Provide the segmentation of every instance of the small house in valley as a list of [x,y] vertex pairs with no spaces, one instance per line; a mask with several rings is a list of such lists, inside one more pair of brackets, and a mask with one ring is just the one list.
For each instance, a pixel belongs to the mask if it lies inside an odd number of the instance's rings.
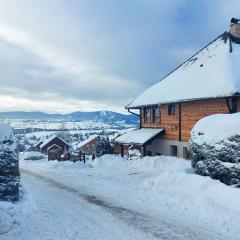
[[127,106],[128,111],[139,110],[140,125],[139,129],[127,133],[114,140],[119,144],[123,155],[125,149],[134,146],[138,149],[141,149],[142,156],[169,155],[187,158],[191,130],[198,120],[206,116],[218,113],[234,113],[240,111],[240,66],[239,62],[240,56],[240,24],[237,19],[232,19],[230,29],[222,34],[167,75],[157,83],[145,91]]
[[40,153],[40,149],[41,143],[42,145],[44,141],[43,140],[39,140],[38,142],[33,145],[33,150],[35,151],[39,151]]
[[95,155],[96,153],[96,148],[97,144],[100,139],[100,136],[96,135],[93,135],[91,136],[87,139],[79,143],[77,147],[77,150],[82,152],[83,153],[87,155]]
[[52,137],[48,139],[41,144],[39,148],[40,150],[43,154],[48,154],[48,156],[50,152],[55,153],[53,152],[57,152],[60,157],[64,152],[64,151],[69,149],[70,145],[67,142],[60,138],[56,136],[52,136]]

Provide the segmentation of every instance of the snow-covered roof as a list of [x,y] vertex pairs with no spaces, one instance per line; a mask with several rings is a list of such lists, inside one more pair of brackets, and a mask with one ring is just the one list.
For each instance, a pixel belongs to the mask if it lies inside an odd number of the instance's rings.
[[42,140],[40,140],[33,145],[35,147],[36,147],[40,144],[41,144],[45,141]]
[[59,139],[67,145],[70,146],[67,142],[60,138],[55,135],[53,136],[52,137],[48,139],[40,145],[40,148],[42,148],[48,144],[49,143],[56,138],[58,138]]
[[131,144],[142,145],[160,133],[164,131],[164,129],[162,128],[140,128],[142,129],[138,129],[125,133],[127,134],[122,135],[114,140],[116,141],[116,142],[124,144]]
[[93,140],[99,137],[98,135],[93,135],[91,136],[87,139],[86,139],[83,141],[79,143],[77,147],[80,148],[87,144]]
[[[188,101],[192,100],[213,98],[229,96],[240,92],[240,45],[231,41],[230,35],[226,32],[185,62],[172,72],[165,77],[159,82],[149,88],[128,105],[126,108],[137,108],[141,106],[174,102]],[[229,50],[232,42],[232,51]]]

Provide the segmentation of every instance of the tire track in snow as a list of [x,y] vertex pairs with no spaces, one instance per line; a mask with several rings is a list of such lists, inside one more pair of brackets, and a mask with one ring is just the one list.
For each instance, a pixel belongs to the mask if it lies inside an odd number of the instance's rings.
[[215,233],[209,233],[199,229],[199,232],[195,232],[190,226],[182,229],[178,226],[174,224],[170,224],[165,222],[161,219],[137,212],[132,210],[115,204],[109,201],[100,198],[91,194],[85,193],[75,188],[66,185],[49,177],[25,169],[21,169],[21,172],[39,179],[47,183],[51,186],[65,191],[71,193],[80,198],[86,202],[102,208],[111,213],[115,217],[119,219],[125,223],[145,233],[149,234],[158,239],[175,240],[222,240],[223,238],[219,235]]

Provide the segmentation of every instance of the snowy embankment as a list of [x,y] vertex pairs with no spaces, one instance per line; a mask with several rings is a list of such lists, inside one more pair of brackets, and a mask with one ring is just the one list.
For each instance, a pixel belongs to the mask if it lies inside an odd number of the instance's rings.
[[0,201],[0,239],[2,239],[1,236],[5,238],[4,239],[10,236],[11,236],[13,240],[18,235],[21,230],[22,227],[27,227],[33,222],[35,214],[36,214],[36,209],[35,202],[31,195],[23,189],[21,189],[20,192],[20,196],[19,201],[15,202]]
[[193,228],[213,234],[213,239],[218,239],[217,236],[229,237],[227,239],[237,239],[240,232],[240,208],[239,204],[240,200],[240,193],[239,189],[227,186],[217,181],[210,178],[193,174],[190,162],[178,158],[162,156],[158,157],[147,157],[130,161],[116,156],[106,155],[88,164],[67,162],[59,162],[55,161],[49,162],[45,160],[35,161],[21,161],[21,168],[26,171],[29,171],[49,177],[61,182],[72,187],[100,197],[134,210],[145,213],[151,216],[164,218],[169,222],[175,223],[186,228]]

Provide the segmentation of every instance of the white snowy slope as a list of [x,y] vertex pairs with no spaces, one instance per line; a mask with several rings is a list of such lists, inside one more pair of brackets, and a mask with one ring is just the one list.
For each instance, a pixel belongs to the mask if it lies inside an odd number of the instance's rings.
[[[239,205],[240,197],[239,189],[229,187],[215,180],[193,174],[191,169],[190,162],[178,158],[162,156],[156,157],[149,157],[129,161],[113,155],[106,155],[89,164],[51,161],[44,160],[36,161],[21,161],[22,176],[26,185],[37,198],[38,216],[30,231],[23,225],[13,233],[17,236],[18,231],[22,232],[22,236],[26,233],[35,240],[35,233],[43,238],[48,235],[50,239],[78,239],[80,235],[85,239],[121,239],[122,235],[126,239],[176,239],[189,240],[226,239],[233,240],[238,239],[240,232],[240,209]],[[111,231],[110,236],[105,230]],[[40,230],[45,228],[45,233]],[[9,234],[7,240],[11,239]],[[132,233],[136,233],[135,238]]]
[[240,44],[232,43],[232,52],[230,52],[229,38],[225,42],[222,36],[221,36],[205,48],[185,62],[185,63],[162,80],[148,89],[126,107],[131,108],[153,104],[160,104],[172,102],[185,101],[194,99],[209,98],[228,96],[240,91],[240,65],[239,61],[240,57]]
[[224,140],[235,135],[240,135],[240,113],[236,113],[234,114],[216,114],[209,116],[205,117],[197,122],[193,128],[191,132],[191,139],[196,143],[200,145],[205,143],[208,144],[213,145],[218,142],[222,140]]

